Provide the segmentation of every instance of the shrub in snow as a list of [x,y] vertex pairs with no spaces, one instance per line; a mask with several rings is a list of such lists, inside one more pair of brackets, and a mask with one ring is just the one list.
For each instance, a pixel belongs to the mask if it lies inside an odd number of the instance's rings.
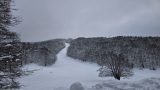
[[124,57],[122,54],[118,54],[118,55],[112,52],[108,53],[106,53],[106,57],[109,56],[106,60],[105,58],[106,63],[104,64],[106,65],[99,69],[100,73],[99,74],[100,77],[113,76],[115,79],[120,80],[121,77],[131,76],[132,75],[131,68],[129,66],[128,62]]
[[75,83],[74,83],[70,86],[70,90],[85,90],[81,83],[77,82]]

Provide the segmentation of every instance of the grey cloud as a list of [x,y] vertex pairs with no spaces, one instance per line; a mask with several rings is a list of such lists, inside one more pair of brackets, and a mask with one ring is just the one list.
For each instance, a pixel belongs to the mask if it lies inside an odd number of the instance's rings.
[[160,1],[158,0],[16,0],[15,4],[19,11],[15,12],[23,18],[23,22],[15,28],[16,31],[20,33],[23,41],[37,41],[56,38],[68,38],[73,37],[71,38],[82,37],[99,37],[103,36],[107,37],[121,35],[131,35],[138,36],[136,35],[149,36],[159,36],[160,34]]

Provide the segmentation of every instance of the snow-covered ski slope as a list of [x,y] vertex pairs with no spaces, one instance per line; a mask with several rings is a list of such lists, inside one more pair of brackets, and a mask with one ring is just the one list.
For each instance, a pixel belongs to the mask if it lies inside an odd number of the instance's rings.
[[111,77],[102,78],[98,77],[98,73],[97,70],[98,70],[100,66],[97,65],[92,63],[81,62],[80,60],[75,60],[67,56],[66,57],[67,49],[69,46],[69,44],[66,44],[66,46],[58,55],[58,59],[54,65],[47,67],[40,66],[33,64],[27,65],[22,68],[25,70],[35,70],[34,72],[27,76],[24,76],[17,80],[23,85],[25,85],[19,90],[58,90],[54,88],[57,88],[62,87],[66,88],[70,88],[68,87],[75,82],[79,82],[83,84],[84,87],[89,87],[93,86],[98,83],[107,83],[111,82],[120,83],[135,82],[142,79],[145,79],[153,77],[160,77],[160,70],[155,71],[147,70],[141,70],[135,69],[134,72],[134,76],[128,79],[123,79],[120,81],[118,81]]
[[37,70],[38,71],[33,71],[35,72],[28,76],[25,76],[19,79],[20,83],[25,86],[20,90],[53,90],[54,88],[63,87],[68,87],[73,83],[79,81],[83,83],[83,84],[88,86],[103,80],[103,78],[98,77],[98,73],[97,71],[99,68],[100,67],[95,64],[85,63],[78,60],[74,60],[71,58],[66,56],[68,46],[70,45],[68,44],[66,44],[66,47],[57,55],[58,59],[54,65],[48,67],[44,67],[33,64],[25,66],[23,69],[33,70]]

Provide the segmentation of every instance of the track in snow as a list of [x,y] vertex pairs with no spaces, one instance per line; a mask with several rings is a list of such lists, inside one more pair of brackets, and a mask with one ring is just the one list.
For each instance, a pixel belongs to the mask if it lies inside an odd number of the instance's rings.
[[35,71],[32,75],[26,76],[23,77],[19,79],[20,83],[25,86],[21,89],[24,90],[33,90],[31,89],[38,90],[53,90],[54,88],[61,87],[66,87],[68,88],[72,83],[77,82],[77,81],[82,83],[85,86],[90,86],[101,81],[102,81],[103,78],[98,77],[98,73],[97,71],[99,68],[100,67],[95,64],[87,63],[82,62],[78,60],[75,60],[67,56],[66,57],[67,49],[69,46],[69,44],[66,44],[66,47],[61,51],[60,51],[58,55],[57,54],[58,59],[55,64],[49,67],[44,67],[33,64],[25,66],[24,69],[32,70],[37,69],[39,70],[37,71]]

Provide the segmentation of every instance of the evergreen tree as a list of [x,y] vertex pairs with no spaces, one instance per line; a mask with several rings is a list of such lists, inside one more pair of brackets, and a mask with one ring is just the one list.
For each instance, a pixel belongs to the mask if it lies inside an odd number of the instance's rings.
[[15,81],[15,78],[21,75],[21,68],[20,70],[21,62],[20,57],[21,53],[21,49],[20,40],[17,34],[18,33],[12,32],[9,30],[11,26],[13,26],[17,24],[18,20],[12,15],[11,10],[12,12],[12,8],[11,6],[12,0],[0,0],[0,88],[2,89],[13,88],[17,88],[19,85],[19,83]]

